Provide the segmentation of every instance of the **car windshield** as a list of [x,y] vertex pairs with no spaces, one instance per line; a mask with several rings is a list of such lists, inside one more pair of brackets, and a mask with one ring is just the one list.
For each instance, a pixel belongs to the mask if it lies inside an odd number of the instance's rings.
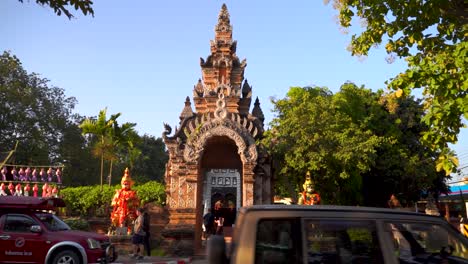
[[46,226],[48,230],[53,231],[71,230],[71,228],[64,222],[61,219],[54,215],[49,213],[36,213],[37,218]]
[[[432,263],[438,258],[447,258],[450,256],[452,259],[456,257],[465,261],[468,259],[468,248],[464,241],[441,226],[436,224],[419,222],[415,223],[396,221],[388,224],[387,229],[390,230],[394,241],[394,250],[396,257],[397,255],[401,263],[425,263]],[[456,263],[460,262],[452,262]]]

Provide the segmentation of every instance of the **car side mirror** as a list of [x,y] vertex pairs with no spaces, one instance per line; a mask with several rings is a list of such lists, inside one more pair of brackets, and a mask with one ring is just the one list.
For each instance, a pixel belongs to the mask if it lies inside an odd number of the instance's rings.
[[218,235],[212,235],[208,238],[207,245],[207,259],[209,264],[214,264],[225,263],[227,262],[226,249],[226,243],[224,239],[224,236]]
[[41,233],[42,231],[42,230],[41,226],[37,225],[33,225],[30,227],[30,231],[33,233]]

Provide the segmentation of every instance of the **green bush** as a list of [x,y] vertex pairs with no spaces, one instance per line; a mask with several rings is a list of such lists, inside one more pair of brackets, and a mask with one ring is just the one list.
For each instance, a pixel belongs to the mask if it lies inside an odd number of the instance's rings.
[[68,219],[63,219],[64,222],[70,226],[73,230],[90,231],[90,227],[89,223],[85,219],[79,218],[66,218]]
[[[82,216],[86,217],[93,216],[102,216],[106,217],[110,215],[110,207],[115,191],[121,188],[121,185],[107,186],[103,186],[102,192],[100,185],[95,186],[68,187],[61,190],[60,193],[66,204],[67,211],[67,215],[72,216]],[[135,184],[132,189],[136,191],[142,205],[152,202],[158,205],[164,205],[166,197],[165,196],[165,188],[164,184],[155,181],[151,181],[141,185]]]
[[155,181],[150,181],[146,183],[141,185],[137,185],[133,188],[137,191],[137,194],[141,202],[141,205],[152,202],[158,205],[164,205],[165,203],[166,198],[165,191],[165,185]]

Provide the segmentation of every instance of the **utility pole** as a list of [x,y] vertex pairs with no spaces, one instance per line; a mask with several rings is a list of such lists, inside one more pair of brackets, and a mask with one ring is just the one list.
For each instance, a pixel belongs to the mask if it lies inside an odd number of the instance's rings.
[[4,166],[14,153],[16,150],[19,142],[17,140],[15,146],[13,150],[9,151],[7,156],[0,164],[0,168]]

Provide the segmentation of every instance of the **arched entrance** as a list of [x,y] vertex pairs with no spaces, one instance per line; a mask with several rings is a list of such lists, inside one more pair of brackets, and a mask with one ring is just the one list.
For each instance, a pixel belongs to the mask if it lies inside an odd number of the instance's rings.
[[235,142],[227,136],[215,136],[206,140],[204,150],[199,164],[199,179],[204,179],[199,181],[198,196],[200,200],[197,218],[200,225],[200,235],[197,235],[197,239],[201,239],[201,225],[203,216],[210,208],[216,217],[223,217],[224,221],[223,226],[224,235],[230,236],[232,228],[238,208],[242,207],[242,162],[238,152],[238,148]]

